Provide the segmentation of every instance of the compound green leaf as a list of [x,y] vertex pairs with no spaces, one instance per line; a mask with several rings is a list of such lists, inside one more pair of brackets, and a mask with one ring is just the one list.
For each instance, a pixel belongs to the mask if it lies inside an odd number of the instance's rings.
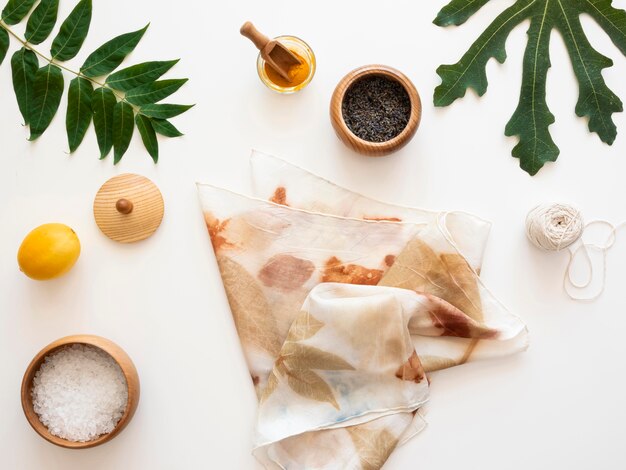
[[108,77],[106,81],[107,85],[114,89],[126,92],[145,84],[156,80],[164,74],[178,62],[178,60],[147,62],[135,65],[118,71]]
[[151,118],[164,119],[168,119],[174,117],[183,113],[190,109],[194,105],[166,104],[148,104],[140,108],[141,113],[146,116]]
[[133,134],[134,126],[134,112],[132,106],[124,101],[120,101],[115,105],[113,117],[113,135],[114,157],[114,164],[117,164],[121,159],[128,148]]
[[135,121],[145,147],[155,163],[159,162],[158,161],[158,143],[155,132],[153,128],[149,118],[141,114],[136,114]]
[[164,119],[152,119],[151,121],[153,129],[155,130],[155,132],[166,137],[179,137],[183,135],[177,128],[168,121]]
[[33,84],[36,73],[39,67],[38,60],[36,54],[30,50],[23,48],[14,53],[11,60],[12,76],[13,86],[19,108],[24,120],[24,124],[27,125],[31,122],[29,114],[31,109],[31,103],[33,92]]
[[105,43],[89,55],[81,68],[81,73],[89,77],[97,77],[107,75],[117,68],[128,55],[134,50],[146,31],[149,25],[147,25],[143,28],[136,31],[120,35]]
[[183,84],[187,82],[187,79],[169,79],[148,83],[142,86],[132,89],[127,92],[125,97],[128,102],[140,106],[155,103],[169,96],[177,91]]
[[8,34],[6,30],[0,28],[0,65],[3,62],[8,50],[10,43],[10,39]]
[[40,4],[38,5],[30,16],[26,27],[25,38],[31,44],[36,45],[46,40],[52,31],[56,23],[58,12],[59,0],[41,0]]
[[51,48],[51,52],[53,59],[60,61],[66,61],[75,57],[81,48],[88,33],[90,25],[92,13],[92,0],[81,0],[62,24],[59,32],[53,41]]
[[113,145],[113,120],[114,108],[117,102],[116,96],[113,91],[107,88],[102,87],[94,90],[91,101],[93,116],[93,120],[100,152],[100,159],[105,158],[109,153]]
[[9,1],[2,11],[1,18],[6,24],[10,25],[14,25],[20,23],[25,17],[31,9],[34,4],[36,0],[9,0]]
[[93,93],[93,87],[90,81],[81,77],[76,77],[70,83],[68,94],[68,104],[66,118],[66,128],[70,153],[72,153],[78,148],[82,141],[91,122],[92,116],[92,112],[91,101]]
[[30,136],[29,140],[35,140],[47,129],[58,109],[62,95],[64,82],[63,75],[61,69],[55,65],[49,64],[39,69],[36,73],[33,84],[33,95],[28,114],[30,118]]

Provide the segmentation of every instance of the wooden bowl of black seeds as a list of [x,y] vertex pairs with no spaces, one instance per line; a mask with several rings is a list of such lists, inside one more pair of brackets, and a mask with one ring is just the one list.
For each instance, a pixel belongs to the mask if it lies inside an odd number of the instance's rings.
[[347,146],[364,155],[371,156],[384,156],[396,151],[408,143],[415,134],[419,126],[422,108],[419,93],[411,81],[402,73],[394,68],[382,65],[368,65],[356,69],[347,74],[338,84],[331,99],[330,114],[332,124],[338,136]]

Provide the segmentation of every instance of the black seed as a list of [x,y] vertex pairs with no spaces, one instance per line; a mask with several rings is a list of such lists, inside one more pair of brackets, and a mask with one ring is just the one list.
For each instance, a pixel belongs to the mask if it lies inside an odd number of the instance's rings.
[[398,81],[384,76],[375,75],[361,78],[349,87],[344,96],[342,104],[342,115],[347,126],[355,135],[364,140],[372,142],[384,142],[392,139],[401,133],[408,124],[411,112],[411,105],[410,98],[406,90]]

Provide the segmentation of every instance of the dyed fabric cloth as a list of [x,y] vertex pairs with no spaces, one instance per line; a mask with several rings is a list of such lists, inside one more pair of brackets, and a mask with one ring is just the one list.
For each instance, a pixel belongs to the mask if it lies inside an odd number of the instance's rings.
[[368,470],[380,468],[397,445],[419,432],[425,426],[419,411],[428,398],[427,373],[473,360],[509,354],[523,350],[528,345],[525,325],[507,310],[485,289],[478,275],[489,225],[480,219],[463,213],[440,214],[417,209],[401,208],[367,199],[270,156],[253,155],[253,179],[255,192],[264,199],[254,199],[207,185],[198,185],[201,204],[236,327],[259,400],[254,454],[267,468],[323,470],[340,469]]

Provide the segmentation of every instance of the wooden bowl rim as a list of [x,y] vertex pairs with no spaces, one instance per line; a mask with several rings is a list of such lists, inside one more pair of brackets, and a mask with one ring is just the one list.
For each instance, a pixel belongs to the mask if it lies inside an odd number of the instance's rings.
[[[57,339],[40,350],[30,362],[24,374],[21,387],[21,400],[22,408],[27,420],[33,429],[42,437],[49,442],[58,446],[70,449],[83,449],[97,446],[111,440],[125,428],[132,418],[137,408],[140,394],[140,386],[138,374],[133,362],[125,351],[115,343],[103,337],[95,335],[80,334],[67,336]],[[110,433],[104,434],[93,440],[85,442],[76,442],[67,440],[51,434],[46,427],[39,419],[33,408],[31,393],[33,379],[35,374],[39,369],[45,357],[72,344],[79,344],[88,345],[99,349],[111,356],[121,369],[126,379],[128,391],[128,399],[125,411],[115,427]]]
[[[349,72],[340,80],[333,93],[331,100],[331,119],[334,129],[357,146],[363,147],[367,150],[389,154],[402,147],[413,137],[416,132],[421,120],[422,107],[420,95],[412,81],[402,72],[392,67],[379,64],[372,64],[359,67]],[[395,137],[385,142],[370,142],[359,137],[352,132],[346,124],[343,118],[342,106],[345,94],[355,82],[368,76],[378,76],[388,77],[395,80],[403,86],[409,96],[411,104],[411,112],[407,126]],[[333,110],[337,110],[337,120],[333,116]]]

